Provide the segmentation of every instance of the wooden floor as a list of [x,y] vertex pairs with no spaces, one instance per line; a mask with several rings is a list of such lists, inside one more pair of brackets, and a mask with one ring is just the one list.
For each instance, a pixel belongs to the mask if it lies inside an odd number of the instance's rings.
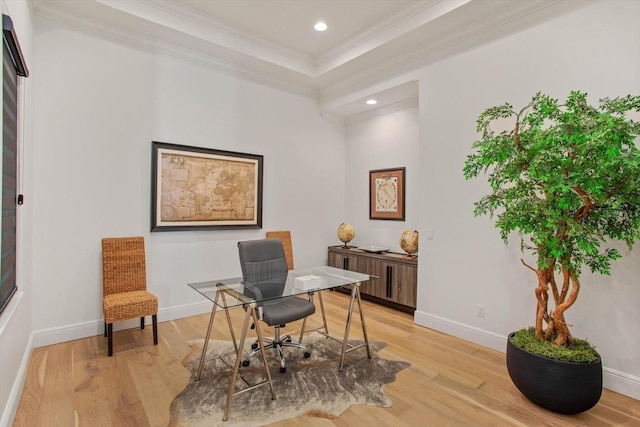
[[[387,342],[388,346],[379,353],[382,357],[409,361],[413,366],[399,373],[396,381],[383,389],[393,402],[392,408],[380,408],[363,405],[352,406],[336,420],[302,416],[274,424],[279,427],[300,426],[439,426],[640,426],[640,401],[606,390],[598,404],[588,412],[574,416],[558,415],[539,408],[524,399],[511,382],[506,371],[504,354],[415,325],[412,316],[364,301],[364,309],[370,339]],[[189,373],[180,363],[189,350],[187,341],[204,337],[209,315],[200,315],[159,324],[159,345],[153,347],[151,327],[118,332],[114,336],[114,357],[106,357],[106,339],[100,336],[33,349],[25,386],[13,426],[166,426],[169,419],[169,407],[172,400],[188,383]],[[348,296],[337,292],[324,292],[330,332],[338,336],[343,332]],[[224,316],[217,316],[213,337],[226,338]],[[357,315],[352,324],[353,336],[361,336]],[[286,326],[288,331],[299,330],[299,323]],[[347,355],[347,364],[349,358],[365,356],[356,352]],[[240,309],[232,311],[237,320],[243,313]],[[272,375],[280,375],[275,368]],[[264,328],[265,335],[272,332]]]

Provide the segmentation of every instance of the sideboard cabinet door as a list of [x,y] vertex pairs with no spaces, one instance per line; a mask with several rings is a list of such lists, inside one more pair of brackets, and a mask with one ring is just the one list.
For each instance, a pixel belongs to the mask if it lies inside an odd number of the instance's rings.
[[378,277],[379,278],[370,280],[363,284],[361,288],[361,292],[367,295],[370,295],[381,298],[385,297],[385,293],[386,286],[383,277],[384,264],[379,260],[374,258],[363,256],[357,256],[357,267],[354,271]]
[[393,301],[405,305],[412,307],[416,307],[417,297],[417,266],[398,263],[393,264],[392,290],[393,294]]

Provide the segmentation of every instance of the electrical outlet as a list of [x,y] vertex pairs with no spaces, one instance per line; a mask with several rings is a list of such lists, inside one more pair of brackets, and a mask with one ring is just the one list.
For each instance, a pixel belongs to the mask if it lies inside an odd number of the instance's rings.
[[484,313],[485,315],[484,309],[484,305],[477,304],[477,317],[484,318]]

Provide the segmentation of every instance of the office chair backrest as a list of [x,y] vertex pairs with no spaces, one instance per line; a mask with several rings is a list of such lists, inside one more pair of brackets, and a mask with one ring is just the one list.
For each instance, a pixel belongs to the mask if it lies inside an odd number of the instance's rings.
[[277,283],[284,285],[287,276],[288,270],[286,259],[282,243],[279,239],[259,239],[261,240],[242,241],[238,243],[240,262],[244,281],[257,285],[264,283]]

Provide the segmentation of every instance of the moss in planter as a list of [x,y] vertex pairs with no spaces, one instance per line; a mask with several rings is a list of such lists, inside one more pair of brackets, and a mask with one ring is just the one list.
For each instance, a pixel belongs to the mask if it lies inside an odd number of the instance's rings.
[[535,328],[530,327],[519,330],[515,333],[512,340],[515,345],[531,353],[552,359],[570,362],[581,363],[589,363],[598,361],[600,357],[594,348],[585,340],[574,338],[574,343],[569,346],[555,345],[550,342],[536,339],[535,334]]

